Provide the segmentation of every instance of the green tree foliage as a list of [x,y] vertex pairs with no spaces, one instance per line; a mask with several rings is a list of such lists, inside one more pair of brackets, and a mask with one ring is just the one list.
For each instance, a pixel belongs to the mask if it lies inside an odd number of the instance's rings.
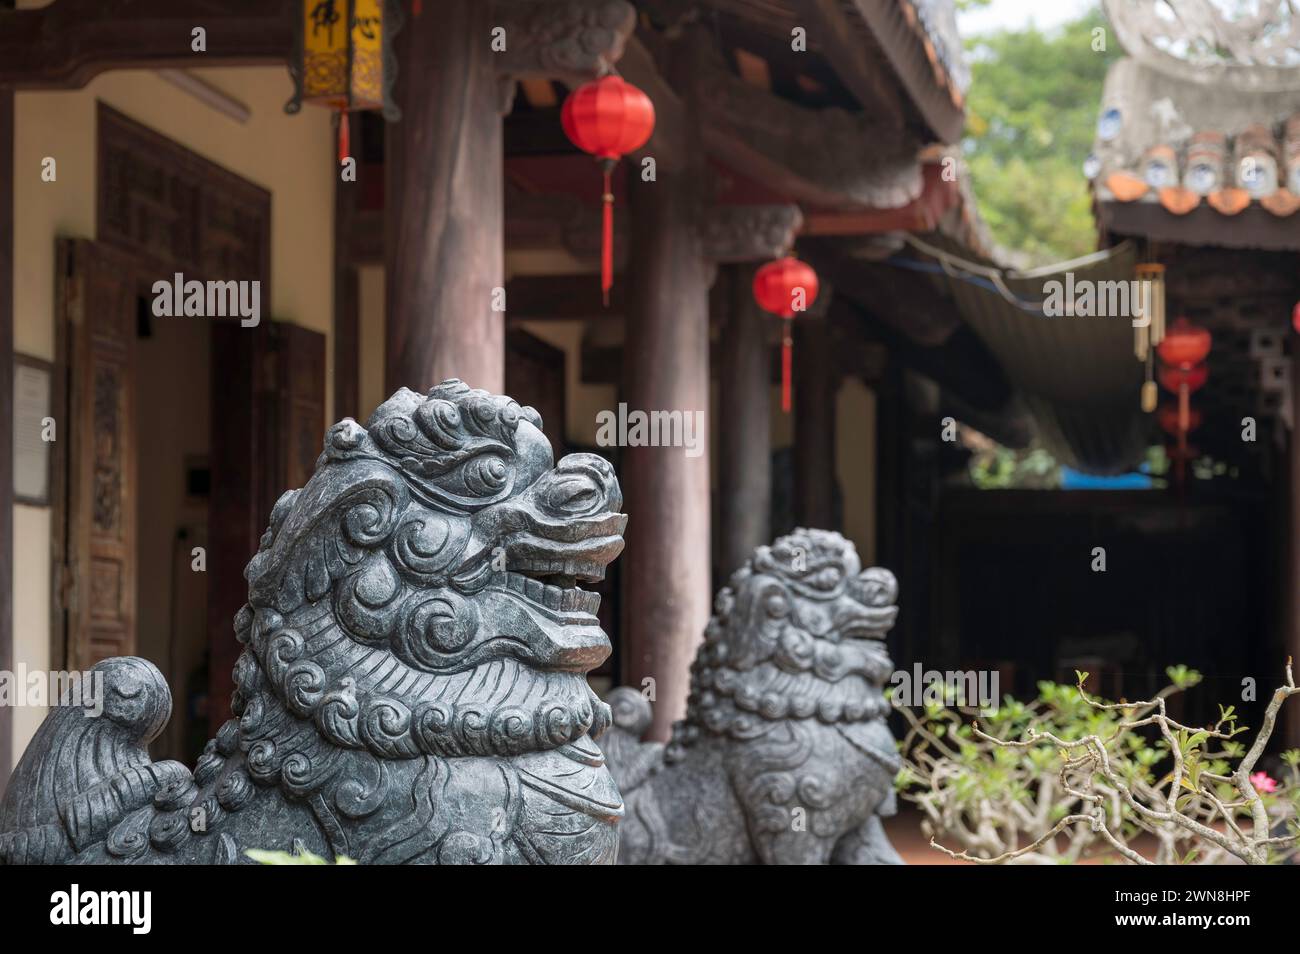
[[[967,103],[967,129],[963,148],[980,210],[998,243],[1043,263],[1093,252],[1097,242],[1089,189],[1082,168],[1092,145],[1107,66],[1123,54],[1098,8],[1048,34],[1032,27],[1019,31],[1002,31],[966,40],[972,64],[972,81]],[[1099,51],[1098,29],[1103,30],[1104,51]]]

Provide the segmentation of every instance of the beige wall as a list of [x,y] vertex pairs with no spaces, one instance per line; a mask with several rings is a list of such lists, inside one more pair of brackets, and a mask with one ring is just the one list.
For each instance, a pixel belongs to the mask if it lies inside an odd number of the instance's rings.
[[[82,90],[59,92],[21,92],[16,95],[15,176],[15,350],[49,360],[54,356],[54,259],[56,236],[95,237],[95,106],[97,99],[272,192],[271,301],[262,314],[331,335],[332,323],[333,162],[331,121],[327,111],[307,108],[292,118],[282,112],[292,87],[283,66],[196,70],[195,74],[251,108],[251,119],[242,125],[205,106],[148,71],[117,71],[100,75]],[[20,506],[15,507],[15,660],[33,668],[48,668],[50,631],[49,509]],[[14,719],[15,751],[21,752],[45,713],[20,707]],[[332,347],[327,339],[326,407],[332,407]],[[41,181],[42,160],[49,156],[57,161],[57,181]]]

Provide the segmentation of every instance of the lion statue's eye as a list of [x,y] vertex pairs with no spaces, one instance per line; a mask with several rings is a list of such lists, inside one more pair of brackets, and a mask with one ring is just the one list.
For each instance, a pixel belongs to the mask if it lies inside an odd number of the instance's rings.
[[836,588],[841,582],[843,578],[843,571],[838,567],[830,566],[822,569],[817,572],[812,581],[813,585],[820,589],[829,590]]
[[474,496],[487,497],[493,496],[506,486],[509,475],[509,465],[500,457],[493,454],[483,454],[468,461],[462,466],[459,476],[466,490]]

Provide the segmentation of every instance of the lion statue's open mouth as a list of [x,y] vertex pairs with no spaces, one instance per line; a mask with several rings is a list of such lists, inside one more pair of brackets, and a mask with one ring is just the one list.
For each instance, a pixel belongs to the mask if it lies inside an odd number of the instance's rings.
[[[131,706],[106,706],[107,719],[87,720],[70,708],[52,713],[16,771],[0,811],[0,861],[238,861],[244,848],[289,848],[296,842],[317,853],[382,862],[613,861],[622,800],[592,739],[611,725],[611,712],[585,681],[612,649],[597,619],[600,596],[586,589],[621,551],[626,518],[616,477],[607,461],[590,454],[572,454],[555,463],[536,411],[452,380],[422,395],[403,388],[377,409],[364,427],[347,418],[330,429],[311,481],[279,499],[258,552],[248,564],[249,600],[234,622],[244,650],[235,668],[234,714],[207,747],[193,775],[175,763],[150,763],[144,747],[165,723],[171,700],[157,670],[143,659],[102,662],[109,697],[136,700]],[[71,810],[62,782],[57,792],[41,763],[83,750],[74,759],[83,787],[112,795]],[[92,825],[69,829],[68,811],[90,813]],[[120,769],[104,775],[97,753],[110,755]]]

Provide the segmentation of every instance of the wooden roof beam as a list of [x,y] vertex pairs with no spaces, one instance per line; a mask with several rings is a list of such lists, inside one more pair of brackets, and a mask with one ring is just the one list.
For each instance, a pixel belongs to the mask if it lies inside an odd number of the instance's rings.
[[[561,247],[579,260],[596,263],[600,253],[600,210],[569,195],[536,195],[509,190],[505,213],[505,237],[507,251]],[[760,261],[779,256],[790,248],[803,223],[803,216],[796,204],[768,205],[713,205],[706,209],[699,226],[704,257],[714,263]],[[616,267],[622,268],[627,256],[628,216],[616,218],[614,251]]]
[[[98,74],[110,69],[135,68],[159,69],[285,63],[293,50],[295,4],[289,0],[226,0],[220,5],[189,0],[57,0],[43,8],[0,12],[0,85],[22,90],[80,88]],[[192,30],[200,26],[206,31],[204,53],[192,50]]]
[[507,319],[512,321],[523,320],[577,320],[621,318],[626,312],[626,281],[616,281],[611,291],[609,307],[603,304],[599,280],[593,274],[553,276],[518,276],[508,279],[505,285]]

